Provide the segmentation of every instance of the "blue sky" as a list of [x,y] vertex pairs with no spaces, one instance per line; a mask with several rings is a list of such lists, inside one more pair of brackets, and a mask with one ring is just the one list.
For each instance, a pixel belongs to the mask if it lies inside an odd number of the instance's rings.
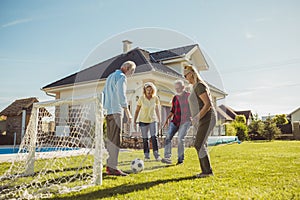
[[[255,0],[247,1],[229,0],[161,1],[141,1],[133,0],[129,1],[103,0],[51,0],[46,1],[32,0],[25,1],[17,0],[0,0],[0,68],[2,86],[0,90],[0,111],[16,99],[25,97],[36,96],[41,100],[52,99],[39,90],[45,85],[81,69],[84,61],[92,50],[98,45],[110,39],[111,49],[107,48],[105,52],[114,55],[122,52],[121,40],[125,32],[146,27],[150,27],[177,32],[200,44],[214,64],[211,68],[211,72],[202,73],[204,77],[226,91],[228,95],[224,103],[237,110],[250,109],[260,115],[283,113],[289,113],[300,106],[300,25],[300,1],[294,0],[279,1]],[[171,38],[167,41],[158,37],[150,38],[145,44],[135,36],[128,34],[134,46],[144,47],[153,41],[153,48],[168,48],[177,46],[182,44]],[[123,33],[119,42],[117,35]],[[217,74],[215,81],[212,74]],[[100,55],[100,60],[106,56]]]

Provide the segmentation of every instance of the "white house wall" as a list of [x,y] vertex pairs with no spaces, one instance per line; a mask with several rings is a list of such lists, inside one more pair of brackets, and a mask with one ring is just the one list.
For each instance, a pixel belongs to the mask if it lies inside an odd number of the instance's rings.
[[[291,122],[293,126],[293,122],[295,122],[300,121],[300,109],[297,110],[297,111],[292,114],[291,115]],[[294,127],[293,128],[294,130]]]
[[[143,93],[143,87],[144,83],[149,81],[154,82],[158,89],[158,95],[160,99],[161,103],[161,109],[163,113],[162,120],[163,122],[165,119],[168,111],[171,106],[171,102],[172,98],[175,93],[174,86],[174,82],[176,78],[168,75],[153,71],[148,73],[138,74],[132,77],[128,77],[127,82],[127,96],[128,102],[130,106],[131,113],[133,116],[136,109],[138,99]],[[54,92],[59,92],[58,98],[62,99],[79,97],[90,96],[102,92],[105,82],[105,80],[98,82],[92,82],[84,84],[79,84],[72,87],[71,86],[62,88]],[[60,107],[60,118],[62,119],[68,116],[68,107]],[[212,93],[214,104],[216,106],[216,99],[220,98],[220,94],[213,92]],[[181,67],[179,62],[179,66]],[[176,65],[173,66],[176,67]]]

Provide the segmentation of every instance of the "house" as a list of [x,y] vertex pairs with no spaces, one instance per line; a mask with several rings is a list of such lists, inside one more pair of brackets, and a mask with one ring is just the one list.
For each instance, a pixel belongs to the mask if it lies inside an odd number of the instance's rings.
[[[2,111],[0,112],[0,116],[5,116],[6,119],[1,121],[0,145],[13,145],[15,139],[15,144],[20,144],[21,142],[22,136],[24,135],[26,127],[27,127],[31,113],[33,103],[38,102],[37,98],[33,97],[30,98],[22,99],[20,99],[15,101],[7,107]],[[14,138],[15,136],[14,135],[16,134],[16,138]],[[22,125],[23,122],[23,127]]]
[[291,121],[293,134],[295,139],[296,139],[300,140],[300,106],[299,108],[295,110],[288,115]]
[[230,116],[222,109],[220,108],[222,107],[218,106],[216,108],[217,114],[217,118],[218,120],[221,124],[233,121],[235,119]]
[[218,116],[218,120],[222,123],[230,122],[234,120],[237,115],[244,115],[246,119],[246,124],[248,125],[252,122],[253,116],[251,110],[240,111],[236,111],[230,107],[222,104],[217,109]]
[[[208,70],[209,67],[198,44],[193,44],[185,46],[151,53],[143,49],[139,48],[131,49],[131,42],[126,39],[123,43],[123,53],[122,53],[95,65],[70,75],[47,85],[42,88],[43,91],[58,99],[71,98],[77,96],[84,96],[99,93],[103,90],[106,78],[117,69],[119,69],[122,63],[128,60],[134,61],[137,65],[136,70],[132,77],[128,77],[127,82],[127,96],[130,110],[133,115],[134,113],[138,99],[142,94],[142,88],[144,83],[150,81],[154,83],[158,89],[157,93],[160,99],[162,119],[164,121],[169,113],[171,105],[171,100],[175,92],[173,84],[175,80],[180,79],[184,80],[183,74],[183,66],[188,63],[194,65],[199,71]],[[216,105],[217,100],[225,97],[226,93],[211,85],[210,86],[214,104]],[[69,112],[67,109],[63,112]],[[129,130],[127,133],[131,134]]]
[[300,107],[296,109],[288,115],[292,123],[296,121],[300,121]]

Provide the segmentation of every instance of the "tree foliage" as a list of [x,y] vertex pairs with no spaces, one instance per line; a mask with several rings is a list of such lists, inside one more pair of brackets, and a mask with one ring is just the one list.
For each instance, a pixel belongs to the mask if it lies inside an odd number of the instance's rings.
[[249,138],[253,140],[258,139],[264,139],[263,136],[265,129],[265,125],[263,121],[258,119],[255,120],[254,119],[248,127],[249,129]]
[[277,115],[272,119],[276,124],[277,125],[283,125],[288,123],[288,122],[286,114],[280,114],[278,115]]
[[236,130],[233,124],[234,123],[227,123],[225,126],[225,130],[226,136],[236,136],[237,131]]
[[233,125],[236,131],[236,136],[238,136],[238,139],[241,141],[248,140],[248,128],[246,124],[241,122],[235,121],[234,120]]
[[246,117],[243,115],[236,115],[235,120],[235,122],[246,124]]
[[264,123],[264,130],[262,134],[263,137],[265,137],[265,139],[270,140],[268,141],[275,139],[276,136],[281,134],[281,131],[277,126],[273,119],[268,118]]
[[226,135],[231,136],[238,136],[238,139],[242,141],[247,140],[248,140],[248,128],[246,124],[246,119],[244,115],[237,115],[234,121],[229,124],[226,125]]

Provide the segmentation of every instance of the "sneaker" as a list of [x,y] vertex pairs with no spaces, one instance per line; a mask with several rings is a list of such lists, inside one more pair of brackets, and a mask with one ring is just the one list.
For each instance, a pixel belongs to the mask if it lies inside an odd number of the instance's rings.
[[159,155],[156,159],[157,162],[158,160],[158,162],[162,161],[162,159]]
[[106,167],[106,171],[107,175],[122,176],[127,176],[128,174],[118,169],[114,169],[109,167]]
[[164,158],[160,161],[163,163],[168,164],[172,164],[172,162],[170,158]]
[[214,176],[213,172],[209,173],[201,173],[196,175],[196,178],[205,178],[210,176]]
[[150,160],[150,158],[146,157],[144,158],[144,162],[149,162]]
[[183,163],[183,161],[179,161],[175,164],[178,165],[182,165]]

